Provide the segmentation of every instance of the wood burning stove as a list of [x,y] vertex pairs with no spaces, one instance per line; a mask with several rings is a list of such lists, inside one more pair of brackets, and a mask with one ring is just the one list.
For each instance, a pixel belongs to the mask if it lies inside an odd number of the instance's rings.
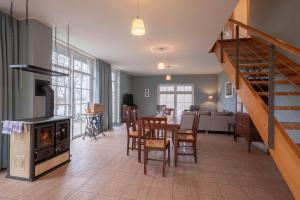
[[55,156],[60,154],[69,150],[70,146],[70,121],[68,120],[64,120],[66,121],[61,121],[36,125],[35,128],[35,163],[37,164]]

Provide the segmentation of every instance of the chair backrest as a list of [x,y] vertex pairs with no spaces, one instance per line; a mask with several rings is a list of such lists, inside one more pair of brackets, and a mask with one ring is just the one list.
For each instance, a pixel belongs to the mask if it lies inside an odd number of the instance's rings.
[[194,116],[193,125],[193,129],[192,130],[195,137],[197,136],[197,134],[199,126],[200,116],[200,112],[196,112]]
[[130,130],[130,129],[132,126],[132,114],[131,109],[125,109],[123,112],[124,118],[126,125],[128,135]]
[[175,109],[173,108],[166,108],[165,111],[165,115],[174,115],[175,113]]
[[193,129],[194,123],[194,118],[195,112],[192,112],[184,111],[181,116],[180,127],[181,130],[188,130]]
[[157,105],[157,111],[160,112],[160,111],[164,112],[166,110],[167,106],[165,105]]
[[132,109],[131,112],[131,122],[134,130],[136,130],[138,118],[138,110],[136,109]]
[[[142,120],[142,126],[145,139],[149,139],[164,140],[165,140],[166,143],[167,135],[167,118],[165,117],[143,117]],[[146,134],[145,129],[145,128],[149,128],[149,134]]]
[[199,111],[200,110],[200,106],[192,105],[190,105],[190,111]]

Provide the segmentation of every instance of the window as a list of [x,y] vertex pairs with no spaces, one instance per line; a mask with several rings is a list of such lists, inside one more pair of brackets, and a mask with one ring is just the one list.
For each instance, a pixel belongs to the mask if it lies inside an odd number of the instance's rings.
[[176,112],[177,115],[181,115],[182,111],[189,108],[191,104],[192,105],[193,105],[194,99],[193,85],[191,84],[178,84],[176,85],[159,85],[158,90],[159,95],[158,96],[158,104],[161,105],[166,105],[168,109],[169,108],[175,108]]
[[52,77],[52,86],[54,90],[55,99],[54,106],[55,111],[55,115],[61,115],[63,116],[68,115],[74,117],[73,122],[73,138],[76,137],[81,136],[84,132],[86,121],[81,115],[92,101],[93,95],[93,72],[94,64],[93,59],[85,55],[74,49],[70,49],[70,54],[66,46],[59,44],[56,49],[54,49],[52,56],[52,69],[70,74],[68,77]]
[[113,124],[115,124],[119,122],[119,110],[120,106],[119,105],[119,86],[120,88],[119,81],[119,71],[114,69],[112,69],[111,80],[112,78],[112,114]]
[[[71,105],[71,93],[70,95],[71,89],[71,78],[70,76],[68,77],[53,77],[52,80],[52,87],[54,91],[54,101],[55,109],[54,111],[55,115],[60,115],[64,116],[66,115],[70,115]],[[70,58],[68,55],[67,48],[65,48],[61,46],[57,47],[57,52],[53,52],[52,59],[52,69],[56,71],[63,72],[69,74],[70,72]]]

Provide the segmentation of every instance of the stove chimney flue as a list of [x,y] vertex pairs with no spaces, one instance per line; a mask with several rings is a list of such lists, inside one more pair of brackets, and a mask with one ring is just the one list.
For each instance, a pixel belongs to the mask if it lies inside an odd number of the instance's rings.
[[41,80],[37,80],[36,78],[35,83],[35,95],[38,96],[45,96],[46,98],[46,106],[45,104],[46,110],[46,118],[50,118],[54,116],[54,92],[50,85],[50,81]]

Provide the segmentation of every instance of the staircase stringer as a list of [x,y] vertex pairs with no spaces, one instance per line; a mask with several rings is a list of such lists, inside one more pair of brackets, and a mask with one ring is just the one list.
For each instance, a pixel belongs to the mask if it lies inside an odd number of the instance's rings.
[[[269,149],[270,154],[289,187],[296,199],[300,199],[300,153],[295,143],[293,143],[287,133],[275,118],[274,133],[274,149]],[[239,95],[248,111],[251,118],[263,140],[266,145],[268,141],[268,109],[257,93],[248,82],[244,78],[241,74],[239,77],[239,84],[240,88],[237,90],[237,94]],[[225,51],[223,57],[223,63],[222,63],[224,70],[232,84],[235,85],[235,68],[234,64],[229,57]],[[219,42],[217,42],[213,50],[213,51],[220,60],[220,54],[221,46]]]

